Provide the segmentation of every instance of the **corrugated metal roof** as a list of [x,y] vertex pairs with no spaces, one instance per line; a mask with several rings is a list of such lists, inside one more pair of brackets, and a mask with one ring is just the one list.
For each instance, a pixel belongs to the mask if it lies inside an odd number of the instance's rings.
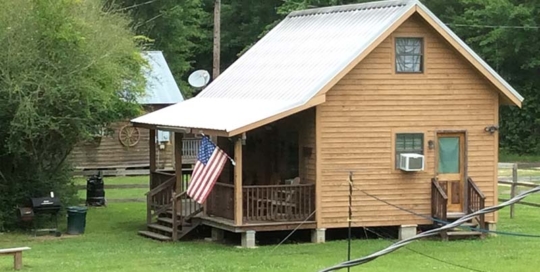
[[[289,15],[242,56],[195,98],[160,111],[154,112],[136,119],[132,122],[154,125],[222,130],[230,132],[305,104],[316,96],[318,92],[332,80],[405,14],[418,7],[428,10],[416,0],[394,0],[314,9],[294,12]],[[516,96],[521,97],[502,78],[498,77]],[[455,35],[437,19],[446,30]],[[475,55],[470,48],[463,46]]]
[[149,66],[144,73],[147,81],[145,90],[146,92],[144,96],[138,98],[138,103],[143,104],[174,104],[183,101],[184,99],[177,85],[165,59],[161,51],[146,51],[141,54],[148,62]]
[[[133,120],[134,123],[179,127],[191,127],[231,131],[304,104],[312,98],[325,85],[331,80],[396,20],[413,6],[409,1],[397,0],[317,9],[292,13],[288,16],[243,55],[207,87],[197,97],[171,107],[151,113]],[[205,110],[210,114],[200,114]]]
[[300,103],[311,98],[328,82],[332,79],[396,20],[407,10],[407,1],[383,1],[385,2],[361,4],[294,12],[288,16],[242,56],[201,93],[197,97],[206,97],[236,99],[274,99]]
[[[151,113],[133,120],[133,122],[151,124],[166,127],[178,127],[189,128],[210,129],[224,131],[229,131],[233,128],[237,128],[247,124],[253,123],[272,115],[273,113],[283,111],[283,106],[282,101],[270,100],[251,100],[247,104],[245,100],[219,98],[193,98]],[[153,123],[155,119],[160,122]],[[179,122],[183,125],[178,126]],[[151,117],[150,121],[147,117]]]

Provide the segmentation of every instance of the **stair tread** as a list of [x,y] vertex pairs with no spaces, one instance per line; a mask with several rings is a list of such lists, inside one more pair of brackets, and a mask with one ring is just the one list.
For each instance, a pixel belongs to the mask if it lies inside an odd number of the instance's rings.
[[[158,217],[158,221],[161,222],[167,223],[172,225],[173,224],[172,219],[173,218],[163,217]],[[181,226],[188,227],[192,225],[193,224],[188,223],[184,223],[182,224],[181,225]]]
[[452,213],[447,213],[447,218],[450,219],[455,219],[460,218],[466,215],[465,213],[459,212],[450,212]]
[[[466,227],[470,227],[474,228],[478,227],[478,224],[477,223],[468,222],[464,223],[463,223],[457,227],[454,228]],[[442,223],[437,223],[438,226],[442,226],[447,225]]]
[[171,237],[166,236],[156,233],[149,231],[138,231],[138,234],[143,236],[155,239],[162,241],[170,241],[171,239]]
[[173,228],[169,227],[155,223],[153,224],[149,224],[148,227],[153,229],[157,229],[165,232],[172,233],[172,229]]
[[171,224],[173,223],[172,220],[172,218],[164,217],[158,217],[158,221],[159,221]]
[[447,232],[447,235],[450,236],[478,236],[482,235],[482,232],[474,231],[454,231],[450,232]]

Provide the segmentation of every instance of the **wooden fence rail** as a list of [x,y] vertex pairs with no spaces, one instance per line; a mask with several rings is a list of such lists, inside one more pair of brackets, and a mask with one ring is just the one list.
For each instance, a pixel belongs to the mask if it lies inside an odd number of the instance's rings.
[[[498,185],[510,185],[510,200],[517,195],[517,187],[521,187],[534,188],[540,185],[540,184],[520,182],[518,180],[518,163],[499,163],[498,166],[499,169],[512,169],[512,181],[498,180]],[[516,204],[518,204],[536,207],[540,207],[540,204],[522,201],[521,201]],[[515,203],[510,206],[510,218],[514,218],[515,212]],[[508,201],[509,199],[498,198],[499,201]]]

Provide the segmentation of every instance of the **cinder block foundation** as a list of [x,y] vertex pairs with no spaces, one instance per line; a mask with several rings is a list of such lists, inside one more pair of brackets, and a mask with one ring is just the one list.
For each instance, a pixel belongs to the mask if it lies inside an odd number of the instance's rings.
[[250,230],[241,234],[241,246],[244,248],[255,248],[256,246],[256,240],[255,236],[256,232],[251,230]]
[[417,225],[401,225],[399,231],[399,240],[402,240],[410,238],[416,235],[417,233]]
[[[495,231],[497,230],[497,226],[496,222],[488,221],[487,220],[486,225],[487,230],[491,231]],[[488,232],[487,235],[491,237],[493,237],[497,236],[497,234],[492,232]]]
[[224,235],[225,231],[217,228],[212,228],[211,231],[211,240],[214,242],[222,242],[224,239]]
[[312,235],[311,237],[312,243],[325,243],[325,233],[326,229],[324,228],[320,228],[318,229],[312,230]]

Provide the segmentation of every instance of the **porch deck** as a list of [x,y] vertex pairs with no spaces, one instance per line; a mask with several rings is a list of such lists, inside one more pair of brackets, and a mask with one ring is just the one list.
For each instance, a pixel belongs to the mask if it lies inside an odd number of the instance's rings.
[[252,221],[244,223],[241,225],[236,225],[234,220],[213,216],[201,215],[196,217],[201,220],[202,224],[213,227],[236,233],[240,233],[244,232],[248,230],[261,231],[270,231],[287,230],[291,230],[296,228],[301,229],[316,229],[316,221],[312,220],[304,221],[289,221],[283,222],[261,221]]

